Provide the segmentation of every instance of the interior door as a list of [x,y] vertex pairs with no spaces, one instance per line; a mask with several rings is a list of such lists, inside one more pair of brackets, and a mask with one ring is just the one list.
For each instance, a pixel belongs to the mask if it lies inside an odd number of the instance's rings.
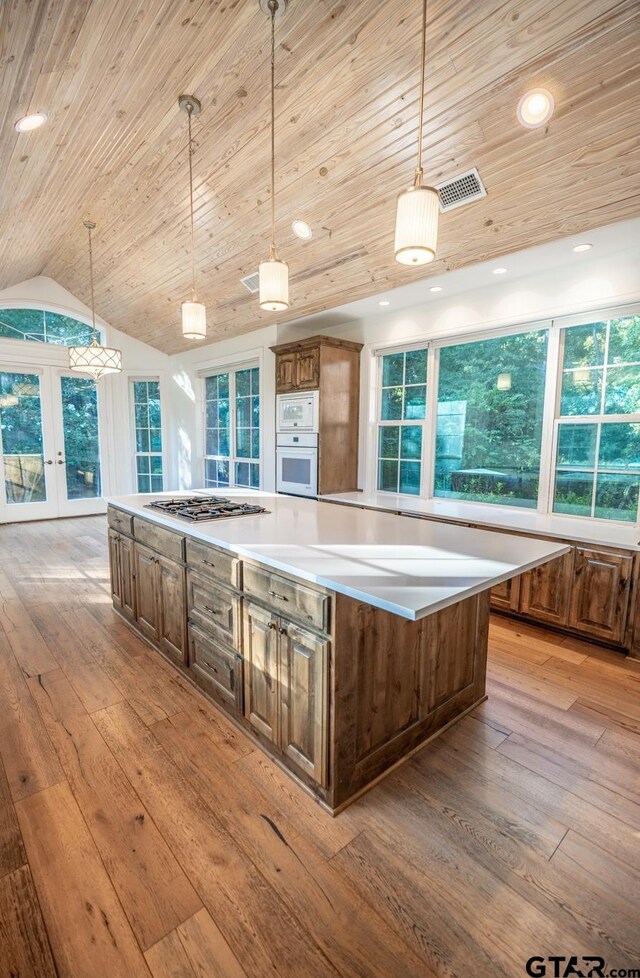
[[32,367],[24,370],[13,367],[0,367],[0,521],[7,522],[43,519],[58,516],[57,481],[54,461],[55,455],[55,441],[50,406],[50,375],[46,372]]

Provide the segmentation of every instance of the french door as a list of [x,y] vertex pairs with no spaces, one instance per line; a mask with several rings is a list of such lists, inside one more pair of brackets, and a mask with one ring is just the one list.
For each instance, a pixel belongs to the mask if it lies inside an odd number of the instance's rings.
[[98,385],[90,378],[52,367],[14,366],[0,366],[0,522],[11,522],[104,512],[105,506],[102,496],[101,436],[102,432]]

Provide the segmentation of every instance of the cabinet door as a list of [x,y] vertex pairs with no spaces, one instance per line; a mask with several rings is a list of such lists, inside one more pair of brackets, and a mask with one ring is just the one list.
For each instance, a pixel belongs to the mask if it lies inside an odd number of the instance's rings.
[[168,656],[181,665],[186,663],[187,655],[186,626],[185,573],[183,566],[165,557],[159,557],[157,578],[159,615],[159,642],[162,649]]
[[243,617],[244,626],[245,694],[245,715],[253,727],[272,742],[276,743],[278,739],[278,641],[276,617],[265,610],[245,601]]
[[158,643],[160,635],[158,588],[158,577],[159,559],[145,547],[135,544],[134,549],[136,620],[141,631],[152,641]]
[[294,351],[289,353],[281,353],[276,355],[276,393],[285,393],[290,392],[296,389],[296,355]]
[[569,624],[573,628],[592,636],[622,645],[624,636],[630,596],[632,572],[632,557],[625,555],[590,549],[577,548]]
[[546,563],[522,575],[520,593],[520,611],[529,617],[560,626],[566,626],[568,621],[573,565],[573,551]]
[[319,348],[315,347],[309,350],[299,351],[296,355],[296,372],[295,381],[296,389],[301,390],[311,390],[319,388]]
[[521,577],[518,576],[493,587],[491,591],[490,599],[492,608],[509,610],[518,612],[519,608]]
[[121,538],[118,533],[110,529],[108,535],[109,558],[110,570],[111,589],[113,605],[120,611],[122,607],[122,588],[121,555],[120,544]]
[[280,745],[284,753],[295,765],[321,785],[326,785],[326,768],[328,725],[326,692],[329,646],[329,642],[282,618],[278,625],[280,667],[279,671],[281,708],[280,713]]
[[134,541],[127,537],[121,536],[119,543],[120,571],[121,579],[121,612],[131,619],[135,619],[136,613],[135,588],[134,549]]

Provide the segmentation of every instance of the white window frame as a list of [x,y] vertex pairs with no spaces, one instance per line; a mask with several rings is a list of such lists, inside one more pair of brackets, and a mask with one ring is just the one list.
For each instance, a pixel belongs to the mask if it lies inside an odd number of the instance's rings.
[[[132,472],[133,484],[136,493],[141,492],[138,481],[137,460],[138,455],[153,456],[160,455],[162,463],[162,490],[149,490],[153,492],[164,491],[167,483],[166,460],[166,452],[165,407],[163,393],[163,385],[161,376],[157,373],[141,374],[127,374],[127,380],[129,388],[129,410],[132,445]],[[160,401],[160,408],[161,452],[138,452],[137,448],[134,386],[135,382],[155,382],[159,383]]]
[[[252,487],[257,491],[262,490],[264,469],[263,460],[263,443],[264,431],[263,408],[263,393],[264,373],[262,367],[262,357],[239,362],[235,359],[228,362],[220,361],[216,367],[204,368],[199,372],[200,382],[200,443],[202,447],[201,466],[201,485],[206,488],[206,461],[229,461],[229,486],[209,487],[217,491],[223,492],[228,488],[240,488],[250,491]],[[258,458],[247,459],[236,456],[236,372],[251,369],[259,369],[259,453]],[[230,411],[229,440],[230,452],[228,457],[206,455],[206,381],[210,377],[229,373],[229,391]],[[259,478],[257,487],[238,486],[235,480],[236,462],[247,462],[258,465]]]
[[[401,345],[381,346],[373,350],[373,374],[375,379],[374,418],[372,442],[373,461],[372,490],[389,496],[400,495],[409,499],[424,498],[428,490],[430,479],[426,471],[427,441],[430,437],[430,431],[427,422],[431,422],[429,402],[429,382],[432,353],[429,342],[418,342]],[[427,351],[426,398],[425,419],[398,419],[385,421],[381,419],[382,409],[382,382],[383,358],[389,355],[400,354],[423,349]],[[422,430],[420,465],[420,490],[418,494],[402,493],[398,491],[378,489],[378,462],[379,428],[384,427],[420,426]]]
[[[390,497],[401,496],[402,500],[421,499],[445,501],[444,497],[434,497],[436,436],[440,348],[540,330],[548,330],[548,340],[541,445],[538,500],[536,508],[508,507],[518,512],[536,513],[545,516],[582,521],[590,518],[599,523],[640,528],[640,498],[636,523],[632,522],[553,513],[555,489],[558,430],[561,423],[640,423],[640,413],[631,415],[605,415],[578,417],[561,417],[559,412],[562,380],[563,332],[568,327],[640,314],[639,303],[627,303],[619,306],[597,308],[556,317],[499,326],[452,335],[439,335],[421,339],[415,335],[403,343],[376,344],[368,346],[368,390],[363,401],[368,421],[364,450],[365,489]],[[378,489],[378,429],[380,425],[398,422],[381,422],[382,378],[382,357],[391,353],[403,353],[415,349],[428,349],[426,419],[414,422],[423,425],[422,463],[420,496]],[[494,511],[501,504],[478,501],[456,500],[459,506],[485,507]]]

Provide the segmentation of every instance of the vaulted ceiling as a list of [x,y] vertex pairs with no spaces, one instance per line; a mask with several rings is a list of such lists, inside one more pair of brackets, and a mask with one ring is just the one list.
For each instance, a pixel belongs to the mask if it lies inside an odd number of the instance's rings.
[[[419,0],[292,0],[277,27],[277,199],[279,252],[290,264],[291,307],[280,323],[406,282],[640,214],[640,6],[636,0],[436,0],[429,3],[425,173],[435,183],[477,165],[488,192],[487,198],[441,216],[438,260],[419,272],[397,265],[392,258],[396,194],[412,180],[416,146],[421,6]],[[0,288],[41,273],[52,277],[86,302],[89,298],[84,218],[93,218],[97,313],[118,328],[171,354],[187,346],[180,334],[179,305],[190,293],[186,119],[176,106],[183,91],[200,98],[204,111],[194,120],[196,223],[200,299],[207,304],[210,339],[245,333],[273,320],[239,281],[256,270],[269,246],[269,22],[254,0],[4,0],[0,14]],[[515,110],[520,95],[538,85],[553,92],[557,111],[546,129],[526,130],[517,125]],[[19,116],[39,109],[49,114],[48,124],[36,132],[19,135],[12,125]],[[304,218],[314,229],[314,239],[303,244],[290,231],[293,218]]]

